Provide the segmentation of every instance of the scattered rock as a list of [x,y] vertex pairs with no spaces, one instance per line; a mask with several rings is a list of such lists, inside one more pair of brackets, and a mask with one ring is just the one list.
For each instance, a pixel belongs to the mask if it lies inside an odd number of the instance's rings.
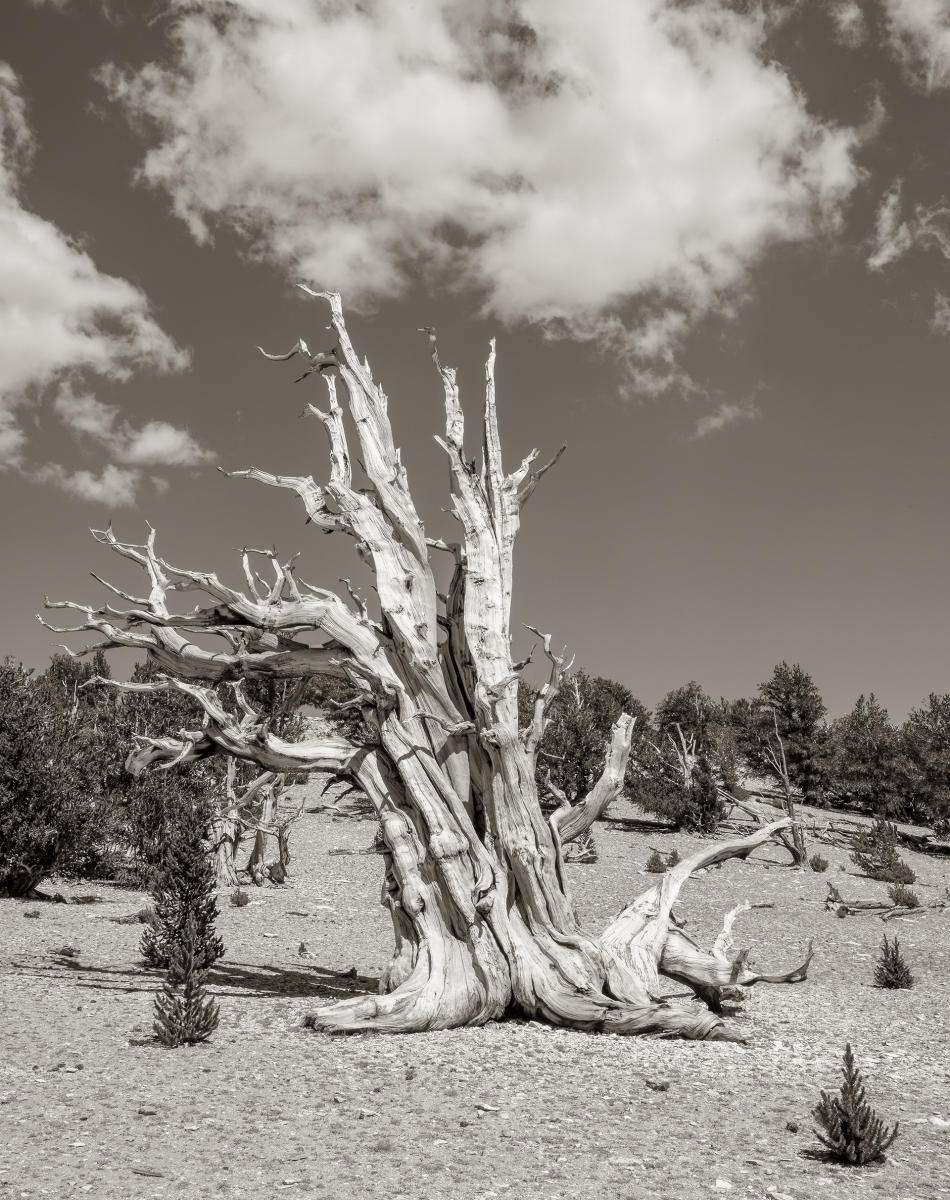
[[645,1081],[647,1087],[654,1091],[661,1092],[669,1091],[670,1085],[670,1081],[656,1078],[647,1078]]
[[151,908],[147,907],[133,913],[118,917],[109,918],[112,923],[123,925],[144,924],[148,923],[152,914]]

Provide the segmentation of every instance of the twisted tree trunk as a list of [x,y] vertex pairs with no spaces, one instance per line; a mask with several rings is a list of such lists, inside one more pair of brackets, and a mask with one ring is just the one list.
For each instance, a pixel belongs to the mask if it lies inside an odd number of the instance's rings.
[[[396,945],[378,996],[356,997],[316,1010],[311,1023],[323,1029],[407,1031],[481,1023],[514,1011],[566,1026],[624,1033],[675,1033],[694,1038],[729,1038],[721,1018],[707,1008],[661,1000],[660,974],[686,982],[715,1007],[721,986],[758,981],[720,947],[706,955],[670,926],[670,908],[692,871],[730,857],[745,856],[790,823],[786,819],[688,858],[632,903],[600,938],[580,928],[564,882],[562,845],[582,834],[621,791],[633,724],[623,715],[613,730],[602,776],[583,803],[544,819],[535,782],[535,756],[561,673],[557,658],[528,730],[518,728],[518,665],[512,661],[510,627],[513,549],[523,507],[550,464],[534,470],[535,452],[508,475],[503,471],[496,413],[493,342],[486,366],[481,463],[467,459],[455,371],[440,364],[434,331],[425,329],[444,395],[445,431],[439,441],[450,460],[452,511],[461,528],[458,543],[426,538],[390,428],[386,397],[351,345],[337,294],[304,291],[328,301],[338,341],[332,352],[313,355],[302,341],[280,359],[303,355],[327,388],[328,408],[307,407],[328,432],[331,481],[322,488],[309,476],[280,476],[255,468],[231,473],[297,492],[318,529],[347,533],[375,574],[380,608],[376,617],[350,588],[349,600],[297,579],[293,566],[268,553],[274,580],[266,584],[251,566],[253,551],[243,552],[245,592],[224,585],[216,575],[172,567],[155,552],[154,530],[142,546],[117,541],[111,529],[94,532],[99,541],[147,570],[151,587],[144,599],[110,586],[131,608],[49,604],[83,612],[81,626],[105,635],[99,645],[141,647],[170,674],[154,683],[116,687],[174,688],[195,696],[205,711],[204,727],[172,738],[148,739],[128,758],[133,771],[223,752],[275,771],[332,770],[353,777],[376,807],[385,847],[383,902],[391,911]],[[297,679],[316,672],[341,674],[359,686],[363,716],[377,733],[377,744],[361,747],[335,735],[290,744],[276,736],[245,699],[244,678]],[[355,486],[337,381],[342,383],[369,488]],[[209,600],[185,615],[168,611],[168,592],[200,590]],[[449,554],[454,569],[447,593],[438,593],[429,556]],[[207,683],[232,681],[240,714],[228,713]],[[226,644],[210,652],[193,641],[196,635],[214,635]],[[314,632],[327,639],[317,647],[304,640]],[[778,978],[803,978],[805,967]]]

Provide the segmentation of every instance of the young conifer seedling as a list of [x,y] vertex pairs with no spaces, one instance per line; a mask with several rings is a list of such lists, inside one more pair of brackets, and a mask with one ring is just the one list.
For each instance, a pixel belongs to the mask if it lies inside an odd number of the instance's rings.
[[844,1056],[843,1079],[840,1093],[835,1095],[822,1091],[820,1100],[812,1114],[822,1127],[813,1131],[837,1162],[847,1165],[863,1165],[883,1160],[885,1150],[892,1144],[898,1133],[898,1123],[889,1131],[866,1100],[864,1084],[859,1070],[855,1064],[851,1046],[847,1043]]
[[218,1025],[219,1013],[217,1002],[207,992],[204,986],[204,971],[198,966],[197,955],[199,944],[196,921],[193,913],[188,913],[180,941],[170,945],[170,960],[165,982],[155,1001],[154,1028],[156,1039],[165,1046],[173,1047],[206,1041]]
[[884,934],[881,950],[881,956],[875,966],[874,982],[877,987],[891,989],[908,989],[914,986],[914,978],[900,950],[896,935],[891,942]]
[[203,971],[211,967],[224,953],[223,940],[214,932],[217,915],[215,867],[207,846],[208,818],[201,805],[186,803],[176,814],[168,834],[168,842],[153,883],[154,913],[145,929],[141,943],[142,956],[150,965],[170,969],[174,960],[174,948],[183,942],[185,922],[190,914],[194,921],[194,951],[197,968]]

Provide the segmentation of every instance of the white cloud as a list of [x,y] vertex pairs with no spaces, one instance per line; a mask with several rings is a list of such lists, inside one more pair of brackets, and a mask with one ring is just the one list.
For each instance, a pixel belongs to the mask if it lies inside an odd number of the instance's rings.
[[17,423],[14,414],[0,406],[0,470],[4,467],[17,467],[22,463],[24,450],[26,442],[26,435]]
[[107,89],[152,139],[140,173],[149,184],[168,190],[175,211],[201,241],[220,225],[239,229],[257,253],[362,303],[400,294],[420,272],[483,291],[486,310],[504,319],[550,322],[576,336],[601,336],[609,319],[643,296],[680,315],[635,331],[629,354],[646,368],[649,344],[656,346],[659,363],[695,319],[720,302],[772,242],[807,237],[834,220],[857,179],[854,131],[829,128],[810,115],[789,77],[762,51],[766,25],[759,12],[737,13],[723,0],[687,5],[659,0],[571,0],[377,2],[365,5],[314,4],[309,0],[244,0],[200,4],[179,0],[173,61],[102,73]]
[[864,44],[868,36],[868,27],[864,12],[860,5],[853,0],[837,0],[831,7],[830,13],[836,36],[841,43],[851,48]]
[[911,79],[927,91],[950,86],[950,7],[945,0],[884,0],[890,40]]
[[203,449],[187,431],[162,421],[150,421],[132,435],[121,453],[122,461],[141,464],[192,465],[207,461],[214,457],[213,452]]
[[741,401],[739,402],[723,402],[712,412],[702,417],[697,421],[690,440],[699,440],[718,432],[738,422],[757,419],[761,415],[761,411],[753,401]]
[[936,248],[945,258],[950,259],[950,206],[944,201],[930,207],[920,206],[916,209],[917,227],[917,240],[927,249]]
[[30,473],[35,482],[52,484],[84,500],[116,507],[128,506],[134,503],[140,478],[139,472],[108,464],[98,475],[88,470],[71,471],[57,464],[47,464]]
[[869,268],[873,270],[880,270],[907,252],[914,243],[914,235],[909,226],[902,218],[902,183],[898,179],[886,193],[876,214],[875,231],[870,253],[866,261]]
[[950,297],[938,291],[935,295],[934,310],[930,325],[932,332],[944,336],[950,334]]
[[27,449],[25,433],[17,425],[15,410],[36,398],[64,372],[87,372],[109,378],[126,378],[135,367],[148,366],[162,370],[181,369],[188,357],[155,322],[144,294],[126,280],[99,272],[90,255],[57,227],[29,210],[22,199],[22,185],[35,146],[15,73],[6,63],[0,63],[0,328],[0,466],[21,466]]
[[116,424],[118,409],[114,406],[104,404],[88,393],[77,394],[68,386],[62,389],[56,397],[53,404],[54,410],[68,427],[75,433],[88,436],[98,440],[107,440],[111,435]]
[[137,430],[128,422],[119,421],[119,408],[101,402],[88,393],[76,393],[66,386],[58,394],[53,405],[54,411],[74,433],[98,442],[118,461],[127,464],[158,464],[180,466],[196,465],[213,459],[214,453],[201,447],[189,432],[163,421],[150,421]]

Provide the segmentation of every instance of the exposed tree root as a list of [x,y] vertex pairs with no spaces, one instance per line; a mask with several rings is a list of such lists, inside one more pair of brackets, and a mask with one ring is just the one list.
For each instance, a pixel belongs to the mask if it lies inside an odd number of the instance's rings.
[[[671,909],[688,877],[696,870],[733,857],[745,857],[788,824],[787,818],[746,837],[705,848],[668,871],[664,879],[635,899],[594,943],[579,931],[568,937],[542,922],[522,919],[517,913],[489,913],[478,937],[466,941],[444,935],[413,941],[412,922],[397,920],[397,952],[384,983],[387,995],[352,997],[316,1011],[304,1021],[309,1027],[334,1032],[406,1032],[482,1023],[512,1011],[563,1027],[620,1034],[654,1034],[704,1040],[744,1041],[721,1020],[723,989],[762,982],[789,983],[804,981],[812,955],[810,943],[804,962],[786,972],[753,975],[747,968],[748,951],[733,952],[731,930],[736,917],[752,906],[745,901],[728,913],[712,951],[704,951],[671,920]],[[660,998],[660,975],[686,984],[707,1007]]]

